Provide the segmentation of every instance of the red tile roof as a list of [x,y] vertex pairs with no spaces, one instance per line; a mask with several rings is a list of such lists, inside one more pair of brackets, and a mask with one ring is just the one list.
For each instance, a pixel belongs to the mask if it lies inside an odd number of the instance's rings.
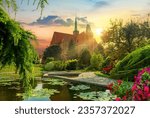
[[63,33],[59,32],[54,32],[53,37],[51,43],[51,45],[59,44],[58,45],[62,43],[63,40],[70,40],[74,39],[74,36],[70,34]]

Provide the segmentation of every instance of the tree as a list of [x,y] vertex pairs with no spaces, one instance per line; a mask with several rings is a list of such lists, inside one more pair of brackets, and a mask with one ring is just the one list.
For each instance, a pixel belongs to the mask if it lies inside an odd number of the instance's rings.
[[67,55],[68,55],[67,58],[70,59],[77,59],[77,55],[76,46],[76,42],[73,40],[72,40],[69,42]]
[[16,67],[16,72],[19,71],[19,73],[24,81],[24,85],[27,85],[31,79],[32,77],[32,66],[37,56],[37,55],[34,48],[33,47],[30,42],[33,39],[35,39],[35,36],[31,33],[29,31],[25,31],[18,23],[11,19],[10,18],[4,10],[0,8],[0,46],[0,64],[1,68],[2,68],[7,65],[14,64]]
[[90,62],[91,69],[96,70],[100,70],[100,69],[102,66],[103,61],[104,61],[102,56],[99,52],[99,54],[93,53],[91,57]]
[[91,55],[88,49],[83,49],[80,56],[79,57],[79,64],[80,68],[84,68],[89,66],[90,64]]
[[51,45],[53,46],[48,46],[50,47],[46,48],[43,54],[43,57],[42,62],[45,62],[47,58],[52,57],[56,60],[60,60],[61,58],[61,47],[58,45]]
[[104,48],[102,44],[100,42],[95,49],[94,51],[97,55],[99,53],[104,57],[105,57]]
[[104,33],[102,37],[103,42],[106,48],[105,47],[105,52],[106,56],[108,56],[112,58],[112,60],[119,60],[121,59],[128,54],[137,48],[143,46],[148,45],[146,44],[150,43],[149,38],[150,40],[150,23],[148,21],[140,22],[142,23],[132,21],[128,22],[124,25],[122,20],[117,20],[113,22],[111,22],[111,27],[106,31]]
[[[16,0],[0,0],[0,7],[3,8],[7,8],[5,7],[11,8],[16,12],[18,8],[17,3],[16,5]],[[27,3],[28,4],[32,1],[33,2],[33,6],[37,3],[35,2],[39,2],[37,4],[37,8],[35,9],[39,9],[40,7],[41,11],[41,16],[43,11],[43,10],[46,4],[48,4],[48,0],[33,0],[35,1],[31,0],[28,0]],[[21,5],[25,0],[20,0],[21,1]]]

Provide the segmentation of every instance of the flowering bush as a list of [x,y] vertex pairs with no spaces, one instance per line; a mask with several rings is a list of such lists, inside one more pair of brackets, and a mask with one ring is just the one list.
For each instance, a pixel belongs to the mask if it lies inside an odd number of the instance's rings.
[[111,92],[113,94],[117,95],[116,101],[124,100],[125,101],[130,99],[131,97],[131,84],[128,82],[120,80],[118,80],[114,83],[112,83],[107,86],[107,87]]
[[102,67],[103,72],[107,74],[111,71],[113,67],[112,66],[108,66],[103,68]]
[[134,79],[135,81],[133,86],[132,87],[132,99],[137,101],[146,100],[150,99],[150,67],[146,68],[144,68],[140,71],[139,71],[137,76],[134,77]]
[[146,100],[150,100],[150,67],[146,67],[148,68],[143,68],[142,70],[138,72],[138,75],[134,77],[134,83],[132,87],[131,88],[131,84],[128,82],[123,81],[121,80],[117,80],[117,82],[109,84],[108,87],[108,88],[111,92],[113,94],[117,95],[116,101],[125,100],[134,100],[139,101]]

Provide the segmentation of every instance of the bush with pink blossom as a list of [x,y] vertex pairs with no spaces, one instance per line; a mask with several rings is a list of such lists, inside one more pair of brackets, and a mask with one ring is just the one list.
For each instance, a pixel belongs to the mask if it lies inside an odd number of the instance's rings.
[[149,100],[150,98],[150,67],[146,67],[148,68],[143,68],[142,70],[138,72],[138,75],[134,77],[134,81],[135,80],[133,85],[132,88],[132,99],[136,101],[142,101]]

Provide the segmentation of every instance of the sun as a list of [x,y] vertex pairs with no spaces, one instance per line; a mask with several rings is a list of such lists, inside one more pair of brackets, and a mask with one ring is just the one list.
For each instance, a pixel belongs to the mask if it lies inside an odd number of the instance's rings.
[[100,36],[102,34],[103,30],[102,28],[98,28],[95,30],[95,34],[98,36]]

